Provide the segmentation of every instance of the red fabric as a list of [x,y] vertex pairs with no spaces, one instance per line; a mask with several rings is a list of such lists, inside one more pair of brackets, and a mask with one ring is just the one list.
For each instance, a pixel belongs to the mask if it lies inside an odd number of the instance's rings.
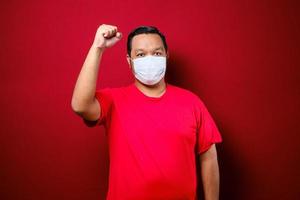
[[211,144],[223,141],[221,135],[212,118],[200,98],[193,93],[189,91],[167,83],[167,88],[165,93],[159,98],[145,96],[134,84],[118,88],[107,88],[96,91],[96,97],[100,103],[102,111],[97,124],[105,126],[109,144],[110,169],[109,180],[109,187],[107,197],[108,200],[125,199],[176,199],[193,200],[196,196],[196,172],[195,153],[201,153],[207,150]]

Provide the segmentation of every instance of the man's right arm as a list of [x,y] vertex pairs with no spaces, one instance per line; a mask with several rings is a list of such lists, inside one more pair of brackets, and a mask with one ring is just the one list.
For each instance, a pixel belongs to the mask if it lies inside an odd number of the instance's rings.
[[73,93],[71,104],[72,110],[77,114],[83,118],[90,121],[95,121],[100,118],[101,112],[101,108],[99,103],[95,96],[97,79],[98,75],[99,67],[103,53],[105,49],[112,46],[121,39],[122,35],[117,29],[117,27],[103,24],[97,30],[95,38],[93,44],[89,50],[89,51],[77,79]]

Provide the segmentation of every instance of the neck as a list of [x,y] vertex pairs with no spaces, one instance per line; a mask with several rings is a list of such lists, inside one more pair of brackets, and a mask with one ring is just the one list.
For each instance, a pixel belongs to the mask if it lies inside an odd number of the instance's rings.
[[164,77],[160,82],[154,85],[146,85],[140,82],[139,82],[136,78],[134,83],[139,90],[147,96],[152,97],[159,97],[163,95],[166,89],[166,83],[164,79]]

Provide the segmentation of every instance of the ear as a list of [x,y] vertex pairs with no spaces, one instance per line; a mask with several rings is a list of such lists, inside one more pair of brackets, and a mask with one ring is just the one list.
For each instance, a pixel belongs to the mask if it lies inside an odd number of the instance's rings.
[[129,55],[127,54],[126,58],[130,69],[131,69],[131,60]]
[[166,54],[166,58],[169,59],[169,51],[167,51]]

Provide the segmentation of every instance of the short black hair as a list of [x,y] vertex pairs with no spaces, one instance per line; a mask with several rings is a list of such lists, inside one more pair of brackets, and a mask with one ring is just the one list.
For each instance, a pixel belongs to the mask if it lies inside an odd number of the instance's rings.
[[164,47],[166,51],[168,50],[168,46],[167,45],[165,36],[155,27],[153,26],[139,26],[129,33],[127,40],[127,53],[130,57],[131,53],[132,45],[132,40],[134,36],[141,34],[158,34],[162,40]]

